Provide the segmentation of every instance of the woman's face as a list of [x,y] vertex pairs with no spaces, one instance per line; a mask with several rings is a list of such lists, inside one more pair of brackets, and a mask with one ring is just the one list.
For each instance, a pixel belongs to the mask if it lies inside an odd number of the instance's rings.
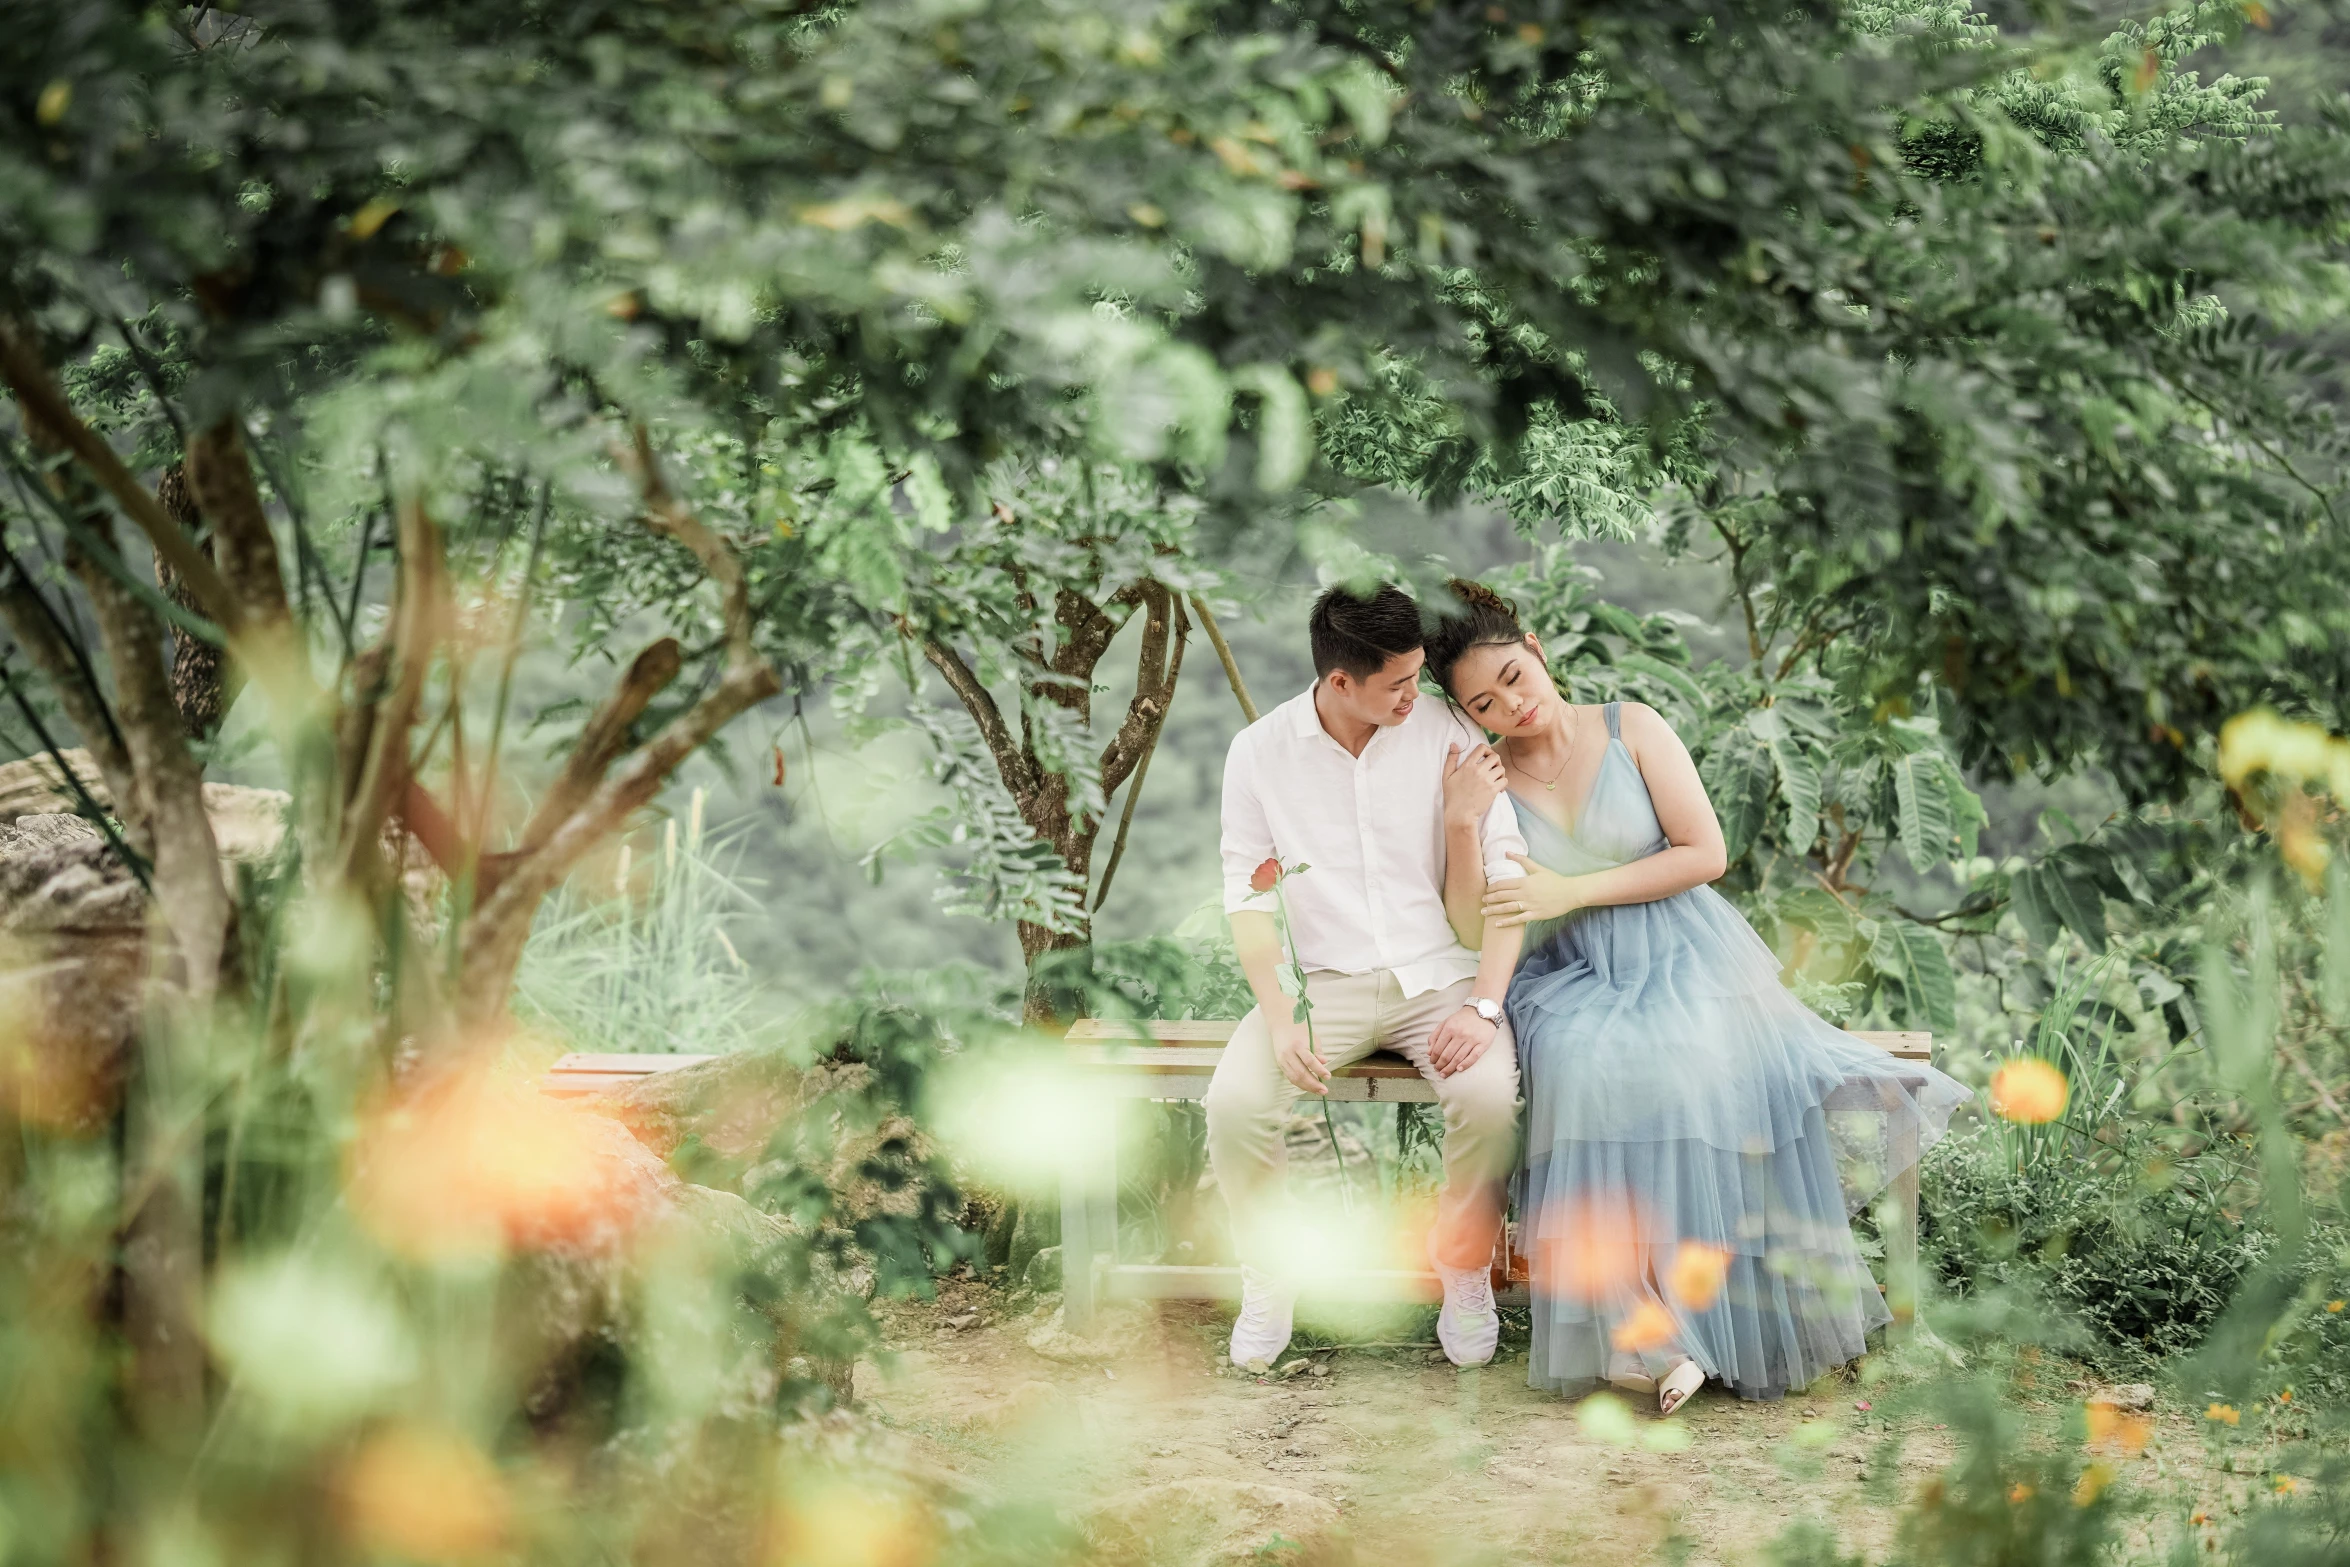
[[1535,641],[1530,637],[1515,643],[1470,647],[1455,664],[1452,675],[1454,699],[1484,728],[1505,737],[1529,737],[1545,732],[1553,721],[1559,700]]

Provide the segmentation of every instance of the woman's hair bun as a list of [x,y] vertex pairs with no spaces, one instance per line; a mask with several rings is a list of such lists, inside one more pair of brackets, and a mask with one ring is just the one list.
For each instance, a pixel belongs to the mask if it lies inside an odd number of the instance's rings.
[[1459,605],[1456,612],[1434,617],[1423,638],[1429,670],[1441,687],[1451,694],[1453,670],[1462,656],[1473,647],[1521,642],[1525,636],[1514,604],[1478,581],[1455,577],[1446,586]]
[[1518,612],[1514,602],[1504,598],[1484,584],[1473,579],[1456,577],[1448,581],[1447,587],[1471,609],[1493,612],[1516,620]]

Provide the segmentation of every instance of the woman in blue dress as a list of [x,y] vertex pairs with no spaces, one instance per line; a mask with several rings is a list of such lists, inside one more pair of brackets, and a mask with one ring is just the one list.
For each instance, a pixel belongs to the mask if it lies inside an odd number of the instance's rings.
[[[1526,929],[1525,951],[1506,996],[1527,1102],[1527,1146],[1515,1193],[1521,1240],[1533,1266],[1531,1385],[1568,1393],[1606,1382],[1654,1390],[1669,1414],[1710,1378],[1748,1399],[1774,1399],[1861,1355],[1867,1332],[1892,1318],[1856,1247],[1848,1215],[1900,1172],[1879,1163],[1857,1179],[1842,1171],[1828,1101],[1849,1086],[1918,1133],[1878,1146],[1924,1148],[1969,1093],[1939,1071],[1894,1059],[1817,1018],[1781,984],[1777,958],[1711,883],[1726,869],[1723,834],[1687,750],[1664,719],[1642,704],[1572,705],[1554,687],[1538,640],[1522,631],[1512,606],[1478,583],[1454,582],[1461,609],[1427,636],[1428,668],[1454,701],[1489,733],[1531,852],[1522,882],[1448,881],[1448,908],[1463,943],[1476,950],[1487,919]],[[1457,768],[1448,787],[1448,821],[1467,795],[1495,787],[1489,766]]]

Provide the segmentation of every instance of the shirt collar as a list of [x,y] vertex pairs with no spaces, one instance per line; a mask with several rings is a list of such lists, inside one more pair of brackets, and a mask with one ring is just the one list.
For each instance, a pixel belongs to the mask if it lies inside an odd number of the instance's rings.
[[1322,727],[1315,704],[1318,682],[1310,685],[1303,694],[1288,705],[1292,708],[1291,727],[1293,734],[1300,738],[1319,736],[1328,737]]

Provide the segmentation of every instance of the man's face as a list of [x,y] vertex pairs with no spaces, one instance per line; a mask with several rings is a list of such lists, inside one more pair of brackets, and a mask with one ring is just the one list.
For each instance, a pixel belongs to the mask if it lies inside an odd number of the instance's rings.
[[1378,672],[1360,680],[1343,670],[1333,670],[1325,679],[1335,708],[1355,719],[1383,727],[1398,725],[1408,716],[1419,693],[1419,676],[1426,659],[1424,650],[1416,649],[1392,657]]

